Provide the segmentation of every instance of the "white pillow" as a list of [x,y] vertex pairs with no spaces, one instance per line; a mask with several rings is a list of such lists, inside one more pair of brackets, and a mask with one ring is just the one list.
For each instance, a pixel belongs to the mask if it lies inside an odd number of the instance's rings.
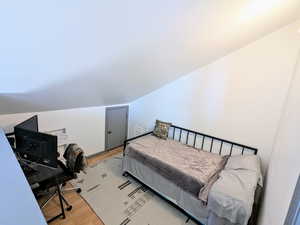
[[236,155],[229,157],[229,158],[225,167],[225,169],[242,170],[250,170],[256,172],[259,177],[259,181],[258,182],[261,187],[263,186],[263,182],[261,169],[261,165],[260,158],[256,155]]

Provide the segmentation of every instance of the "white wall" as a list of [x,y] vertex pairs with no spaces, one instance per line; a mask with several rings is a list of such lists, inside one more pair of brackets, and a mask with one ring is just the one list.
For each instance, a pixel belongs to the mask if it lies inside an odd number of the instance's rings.
[[29,118],[30,116],[38,114],[39,118],[39,127],[40,131],[48,131],[65,128],[68,136],[68,142],[74,142],[79,144],[84,150],[86,155],[94,154],[100,152],[104,150],[105,142],[105,107],[91,107],[89,108],[81,108],[65,110],[52,111],[33,113],[12,114],[4,115],[0,115],[0,127],[4,128],[7,131],[11,131],[13,126],[24,120]]
[[[300,171],[300,149],[299,145],[300,135],[300,122],[299,118],[300,112],[300,55],[299,51],[299,59],[297,68],[288,97],[285,110],[284,110],[275,143],[274,152],[273,152],[268,170],[265,194],[261,215],[260,225],[283,225],[284,223],[297,181]],[[299,42],[300,40],[300,33],[299,35]]]
[[300,21],[297,21],[223,58],[167,85],[133,102],[130,107],[130,121],[129,132],[130,136],[136,135],[138,130],[152,129],[156,118],[174,123],[174,124],[259,148],[259,152],[266,167],[271,151],[282,108],[297,57],[297,51],[300,45],[297,31],[300,27]]

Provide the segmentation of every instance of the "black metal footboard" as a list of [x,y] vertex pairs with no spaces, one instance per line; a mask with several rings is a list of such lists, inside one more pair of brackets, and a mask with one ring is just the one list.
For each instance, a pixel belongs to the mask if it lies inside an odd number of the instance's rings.
[[[246,151],[249,154],[257,154],[258,149],[245,145],[234,142],[216,137],[206,134],[191,130],[173,125],[172,125],[170,129],[168,137],[171,139],[176,140],[183,143],[195,148],[211,152],[217,153],[221,155],[232,155],[233,153],[237,154],[239,153],[243,155]],[[128,139],[124,143],[124,151],[127,144],[131,141],[136,139],[153,133],[153,131]]]

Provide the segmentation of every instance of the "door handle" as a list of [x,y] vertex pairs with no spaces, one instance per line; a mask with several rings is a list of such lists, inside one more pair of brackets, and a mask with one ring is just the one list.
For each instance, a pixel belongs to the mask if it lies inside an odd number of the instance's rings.
[[110,134],[113,132],[109,131],[106,133]]

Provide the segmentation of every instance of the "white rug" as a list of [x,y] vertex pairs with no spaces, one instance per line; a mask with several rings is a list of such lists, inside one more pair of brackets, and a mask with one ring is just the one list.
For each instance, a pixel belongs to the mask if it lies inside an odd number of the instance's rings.
[[121,169],[122,161],[122,156],[118,155],[106,160],[102,161],[96,165],[89,168],[88,167],[87,174],[79,174],[78,179],[72,182],[75,185],[81,187],[82,190],[81,195],[106,225],[197,225],[190,219],[187,223],[188,217],[170,204],[143,185],[130,177],[123,177]]

